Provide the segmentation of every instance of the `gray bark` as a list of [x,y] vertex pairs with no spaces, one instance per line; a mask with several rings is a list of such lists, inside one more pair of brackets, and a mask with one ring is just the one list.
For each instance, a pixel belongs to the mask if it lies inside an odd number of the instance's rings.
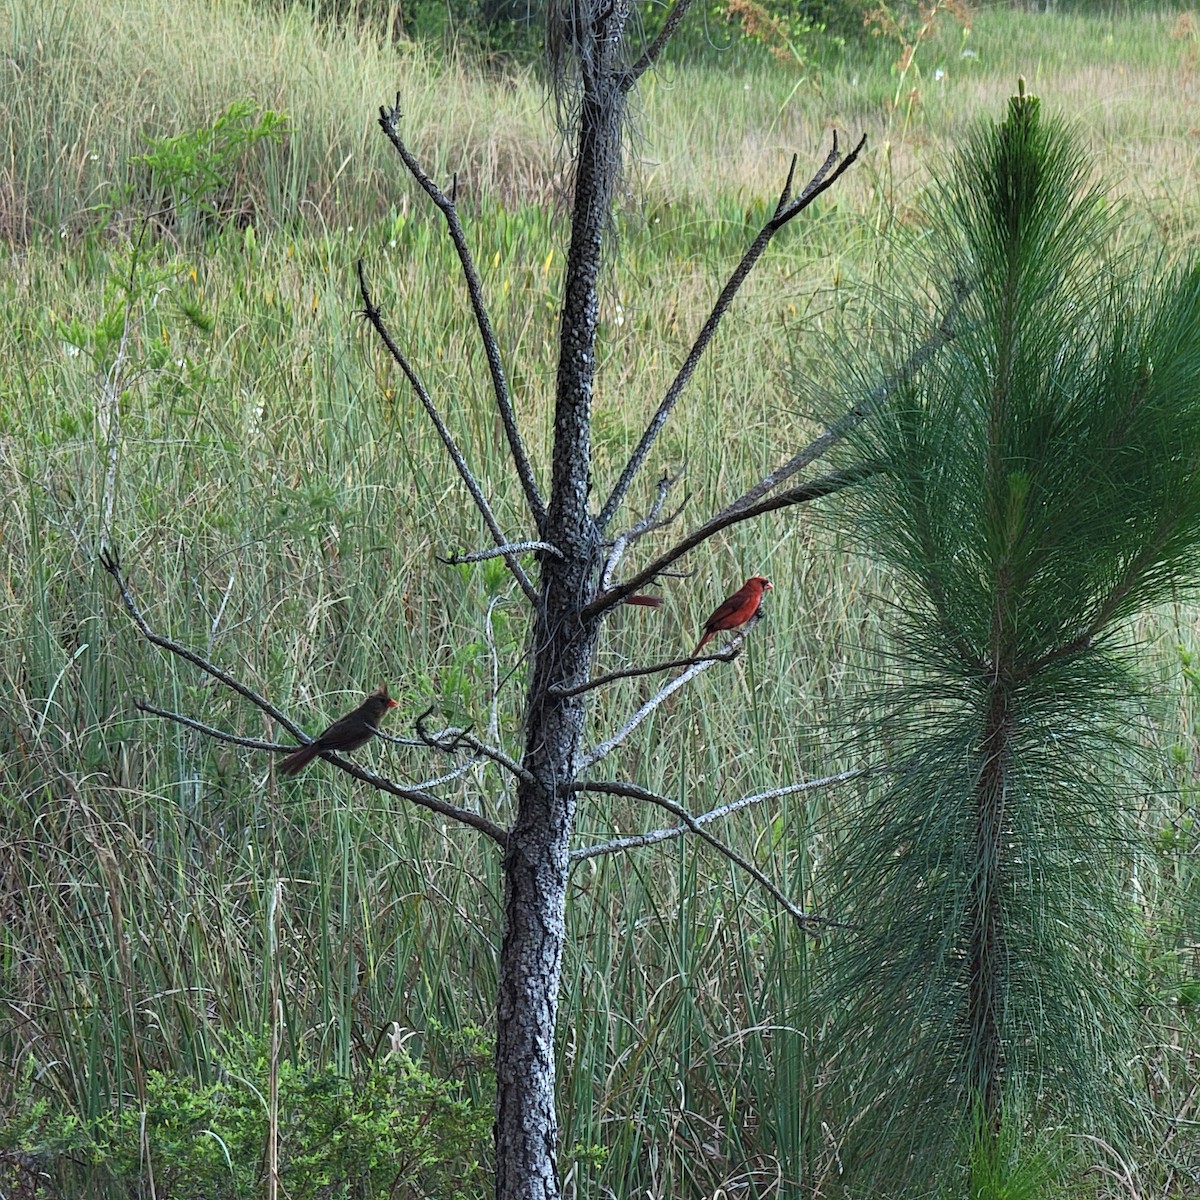
[[588,505],[591,461],[590,424],[602,249],[620,163],[620,138],[624,107],[618,56],[628,11],[627,0],[617,0],[607,7],[581,5],[573,15],[571,38],[582,47],[580,114],[574,209],[561,318],[551,496],[543,536],[562,556],[541,555],[538,610],[535,616],[522,767],[527,774],[518,789],[518,810],[505,853],[504,926],[500,957],[497,1038],[496,1194],[499,1200],[558,1200],[554,1043],[565,924],[565,898],[576,797],[574,787],[583,738],[586,698],[560,692],[587,679],[594,657],[601,618],[582,615],[598,587],[601,558],[599,532]]

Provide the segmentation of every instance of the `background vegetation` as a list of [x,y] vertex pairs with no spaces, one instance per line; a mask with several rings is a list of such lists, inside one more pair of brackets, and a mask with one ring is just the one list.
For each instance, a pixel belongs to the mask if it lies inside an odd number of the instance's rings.
[[[261,1194],[266,1144],[276,1137],[284,1163],[345,1143],[335,1195],[437,1194],[450,1178],[482,1195],[473,1164],[485,1161],[497,863],[472,837],[318,770],[281,786],[261,754],[242,753],[135,714],[139,695],[251,735],[272,736],[244,710],[134,639],[92,554],[107,514],[149,618],[319,726],[384,677],[409,717],[429,706],[515,739],[517,686],[502,674],[523,650],[501,570],[442,568],[433,555],[479,544],[476,523],[406,390],[354,318],[353,262],[364,255],[394,327],[445,403],[502,513],[518,504],[445,237],[373,128],[377,105],[402,92],[408,138],[440,179],[456,176],[533,451],[544,445],[552,384],[564,166],[537,71],[290,10],[193,3],[15,0],[0,13],[0,237],[0,806],[0,1098],[6,1186],[115,1190],[164,1196]],[[790,152],[816,163],[829,127],[871,135],[866,164],[762,262],[659,450],[702,507],[761,473],[809,431],[834,359],[881,335],[874,297],[902,285],[906,247],[923,234],[928,173],[978,115],[997,116],[1020,71],[1051,108],[1068,112],[1124,204],[1123,245],[1172,262],[1196,243],[1200,25],[1190,14],[1025,13],[1006,8],[957,15],[936,10],[876,22],[877,35],[780,55],[773,36],[742,44],[711,16],[689,44],[704,47],[646,81],[605,309],[596,473],[618,470],[735,256],[778,191]],[[559,1075],[569,1188],[586,1195],[790,1195],[837,1185],[838,1137],[812,1117],[823,1078],[806,1051],[824,1016],[807,1001],[814,954],[778,912],[699,844],[673,843],[575,873]],[[693,645],[697,623],[747,573],[773,577],[769,620],[736,667],[708,677],[627,745],[631,775],[679,794],[690,808],[855,764],[844,701],[876,670],[889,581],[839,550],[815,511],[757,527],[695,559],[660,611],[631,610],[612,626],[605,663]],[[1123,1157],[1104,1144],[1072,1146],[1080,1192],[1187,1196],[1200,1185],[1195,1106],[1197,962],[1195,611],[1181,600],[1137,632],[1155,645],[1163,699],[1139,735],[1170,769],[1169,787],[1138,799],[1141,856],[1127,892],[1140,929],[1143,1140]],[[830,839],[847,836],[848,795],[829,790],[730,816],[721,832],[807,905],[821,906]],[[372,1160],[427,1127],[445,1130],[416,1175],[383,1177]],[[583,839],[645,827],[644,812],[590,797],[579,822]],[[452,765],[380,745],[363,754],[416,781]],[[455,801],[493,811],[507,802],[495,775],[465,774]],[[603,701],[620,711],[640,693],[633,681]]]

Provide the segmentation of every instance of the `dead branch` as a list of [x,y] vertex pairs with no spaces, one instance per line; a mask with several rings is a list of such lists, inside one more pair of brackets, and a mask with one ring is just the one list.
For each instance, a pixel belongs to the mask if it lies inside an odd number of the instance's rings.
[[[613,751],[619,745],[658,707],[675,692],[715,662],[730,661],[735,657],[748,634],[762,617],[761,612],[748,621],[734,636],[723,650],[711,655],[687,658],[683,661],[689,664],[686,670],[671,680],[652,696],[609,738],[584,754],[579,764],[577,773],[582,773]],[[575,685],[579,692],[588,690],[588,686]]]
[[[511,544],[503,532],[480,485],[474,476],[455,440],[419,376],[384,324],[380,311],[373,302],[366,282],[364,263],[361,258],[357,263],[360,291],[364,306],[364,315],[375,329],[394,360],[400,366],[434,426],[497,545],[502,547]],[[537,604],[537,591],[513,553],[504,553],[505,563],[531,603]]]
[[431,707],[417,718],[415,725],[418,734],[427,746],[445,753],[454,753],[466,748],[478,757],[486,758],[502,767],[524,783],[529,784],[533,782],[533,776],[511,757],[495,747],[488,745],[478,738],[467,728],[450,727],[436,734],[431,734],[425,727],[425,721],[434,711]]
[[675,4],[654,40],[625,75],[620,84],[621,91],[628,93],[640,78],[657,60],[663,49],[690,8],[693,0],[676,0]]
[[[576,791],[607,794],[634,799],[662,808],[681,820],[688,831],[699,837],[749,875],[783,907],[809,935],[819,936],[819,928],[848,927],[844,923],[801,910],[756,866],[706,829],[680,805],[664,797],[635,785],[614,781],[590,781],[576,784]],[[573,862],[577,861],[573,852],[571,856]]]
[[817,500],[859,483],[874,474],[880,469],[876,464],[868,463],[830,474],[763,500],[748,508],[728,507],[711,518],[624,582],[594,599],[584,611],[584,618],[598,616],[662,574],[680,558],[725,528],[778,509]]
[[[161,708],[142,698],[134,701],[134,707],[140,711],[167,719],[219,740],[248,748],[277,753],[296,749],[295,743],[281,743],[234,734],[172,710]],[[405,747],[425,747],[427,743],[419,739],[399,737],[370,725],[366,726],[375,737],[384,742]],[[296,735],[304,745],[315,740],[302,732]]]
[[306,734],[284,713],[256,692],[240,682],[222,669],[180,643],[155,632],[146,621],[128,589],[116,551],[109,547],[99,551],[99,561],[103,569],[114,579],[123,605],[145,639],[169,653],[194,665],[253,704],[275,720],[288,732],[301,741],[308,740]]
[[442,775],[431,778],[412,785],[417,788],[426,789],[455,781],[481,764],[478,760],[472,759],[454,768]]
[[[885,769],[857,768],[820,778],[782,786],[745,796],[691,818],[698,824],[704,824],[732,814],[744,808],[789,795],[810,791],[882,773]],[[590,858],[622,852],[629,849],[644,847],[677,838],[691,832],[690,826],[680,825],[621,837],[572,851],[570,857],[573,864]]]
[[675,521],[681,513],[686,500],[667,517],[659,517],[668,493],[679,479],[682,473],[673,476],[665,472],[656,485],[656,497],[646,515],[614,540],[601,572],[600,591],[604,591],[612,586],[612,575],[617,569],[628,547],[644,536]]
[[725,511],[735,511],[748,508],[781,484],[825,454],[877,410],[895,389],[919,371],[954,338],[956,321],[970,289],[964,284],[958,282],[950,303],[934,331],[905,361],[899,368],[878,384],[806,447],[732,502]]
[[598,526],[603,529],[610,523],[684,389],[691,378],[702,356],[739,289],[777,232],[833,185],[857,159],[866,143],[866,136],[844,157],[839,154],[836,131],[829,155],[798,197],[792,198],[791,191],[797,160],[794,155],[788,176],[774,212],[749,247],[722,290],[707,320],[629,460],[597,519]]
[[[114,579],[124,606],[144,638],[167,652],[192,664],[232,690],[274,719],[304,745],[312,740],[289,717],[258,693],[185,646],[154,631],[145,620],[131,594],[123,575],[117,555],[112,550],[101,550],[99,560],[104,570]],[[477,813],[451,804],[420,789],[403,787],[329,751],[320,756],[344,772],[377,789],[476,829],[503,847],[507,841],[507,833],[503,828]],[[220,737],[221,732],[169,711],[155,708],[154,713]],[[295,748],[269,744],[260,748],[278,751]]]
[[479,562],[498,557],[526,553],[542,552],[563,559],[562,551],[548,542],[538,541],[527,541],[518,543],[511,543],[487,549],[447,556],[436,556],[438,561],[446,565],[461,565]]
[[396,123],[401,114],[400,98],[397,94],[396,103],[390,110],[385,107],[380,108],[379,124],[412,176],[442,213],[461,265],[491,375],[497,408],[504,426],[513,461],[537,529],[543,530],[546,517],[546,506],[540,494],[519,430],[494,330],[483,298],[482,285],[457,212],[454,195],[447,196],[424,170],[398,134]]
[[679,558],[724,528],[775,509],[818,499],[844,487],[863,481],[878,469],[872,464],[861,464],[780,493],[771,500],[768,493],[826,453],[877,410],[899,386],[919,371],[955,337],[955,322],[971,289],[964,283],[959,283],[937,328],[900,366],[791,459],[773,471],[645,568],[619,586],[606,591],[589,605],[588,613],[599,613],[621,601],[627,589],[632,592],[654,579]]
[[[237,735],[206,724],[184,714],[161,708],[144,699],[134,701],[134,707],[142,712],[166,719],[220,741],[253,749],[276,753],[289,752],[295,749],[295,744],[273,742]],[[480,760],[475,758],[442,775],[407,785],[420,791],[456,780],[480,764]],[[368,726],[375,736],[386,742],[408,746],[424,746],[423,742],[413,739],[398,738],[378,729]]]
[[209,725],[180,713],[159,707],[142,698],[134,701],[134,706],[138,711],[163,718],[179,724],[214,739],[252,749],[276,753],[295,750],[295,744],[273,742],[234,734]]
[[711,661],[732,661],[740,653],[741,647],[740,643],[730,650],[717,652],[699,657],[688,656],[637,667],[616,670],[588,680],[584,683],[572,686],[561,685],[548,688],[548,694],[563,697],[575,696],[626,678],[642,677],[696,664]]

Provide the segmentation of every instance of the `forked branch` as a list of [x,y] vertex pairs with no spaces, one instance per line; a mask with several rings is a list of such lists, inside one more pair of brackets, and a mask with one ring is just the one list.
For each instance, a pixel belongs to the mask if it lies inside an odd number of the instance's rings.
[[664,518],[661,513],[669,492],[681,477],[664,472],[656,485],[656,496],[645,516],[623,533],[614,539],[601,572],[600,590],[604,591],[611,587],[613,574],[618,568],[628,548],[641,538],[675,521],[681,513],[686,503],[686,499],[671,513]]
[[[102,567],[114,580],[123,605],[144,638],[170,654],[190,663],[245,699],[272,718],[303,744],[312,740],[289,717],[258,693],[183,644],[156,632],[148,623],[132,597],[116,554],[110,550],[102,550],[99,559]],[[480,814],[452,804],[422,789],[401,786],[329,751],[322,751],[322,758],[353,777],[377,789],[471,827],[484,834],[502,847],[506,845],[507,833],[503,828]],[[285,748],[273,744],[239,739],[189,718],[151,705],[146,701],[137,701],[137,708],[177,722],[203,733],[257,748],[279,751]]]
[[878,471],[876,464],[864,463],[770,496],[778,486],[824,455],[881,407],[896,389],[925,367],[954,337],[958,317],[971,287],[960,280],[936,329],[897,369],[882,380],[808,445],[631,578],[598,596],[589,608],[589,615],[604,611],[661,574],[679,558],[725,528],[773,510],[817,499],[862,481]]
[[833,185],[857,159],[866,144],[866,135],[844,158],[839,152],[836,131],[830,153],[799,196],[793,197],[791,192],[797,160],[794,155],[788,176],[774,212],[752,243],[721,292],[712,311],[629,460],[598,518],[598,525],[602,530],[611,522],[683,391],[739,289],[777,232]]
[[690,8],[694,0],[677,0],[654,40],[625,75],[620,85],[622,92],[628,93],[642,76],[657,60],[663,49]]

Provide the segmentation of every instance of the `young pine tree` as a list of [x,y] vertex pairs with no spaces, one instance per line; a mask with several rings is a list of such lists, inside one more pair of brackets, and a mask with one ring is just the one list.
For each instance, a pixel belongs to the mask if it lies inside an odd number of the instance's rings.
[[1129,865],[1136,843],[1130,819],[1137,661],[1131,618],[1200,578],[1200,270],[1195,263],[1153,279],[1107,257],[1113,209],[1089,180],[1088,156],[1021,88],[1002,124],[979,130],[958,155],[939,202],[935,261],[944,293],[966,294],[951,342],[858,431],[858,448],[882,467],[878,478],[858,490],[852,536],[890,570],[898,598],[888,685],[875,698],[870,734],[878,755],[896,769],[865,802],[835,856],[839,916],[862,923],[830,952],[833,1025],[826,1053],[842,1098],[835,1123],[845,1169],[874,1178],[880,1195],[965,1177],[950,1169],[969,1146],[974,1170],[1001,1150],[1015,1160],[1032,1129],[1095,1130],[1111,1141],[1132,1112],[1123,1075],[1132,1058],[1131,950],[1138,918]]

